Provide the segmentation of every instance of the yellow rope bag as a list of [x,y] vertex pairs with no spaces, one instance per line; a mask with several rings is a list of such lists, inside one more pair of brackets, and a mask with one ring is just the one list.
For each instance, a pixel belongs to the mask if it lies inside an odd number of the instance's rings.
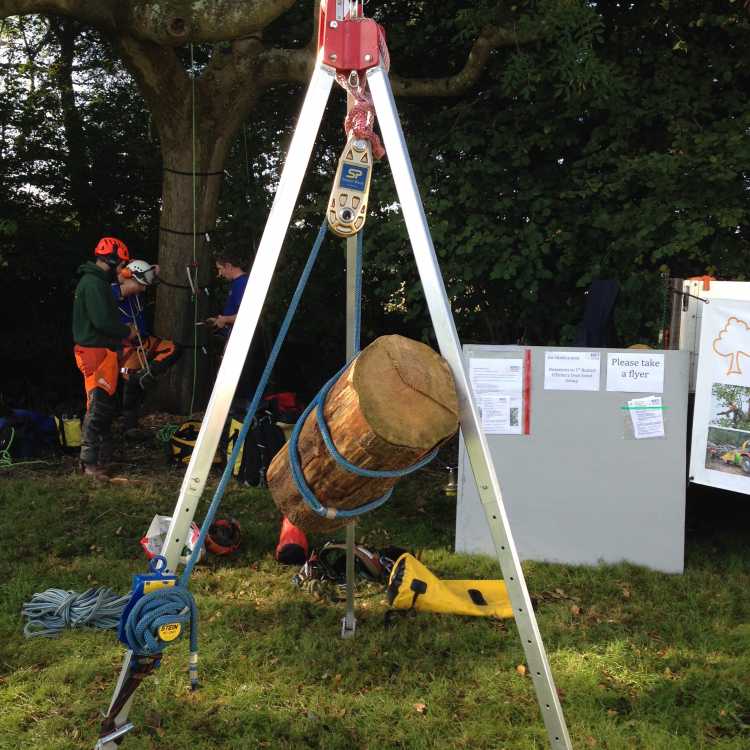
[[498,618],[512,618],[512,609],[504,582],[500,580],[442,580],[438,578],[410,553],[405,553],[396,560],[389,578],[387,596],[389,605],[396,609],[401,609],[476,616],[490,616]]

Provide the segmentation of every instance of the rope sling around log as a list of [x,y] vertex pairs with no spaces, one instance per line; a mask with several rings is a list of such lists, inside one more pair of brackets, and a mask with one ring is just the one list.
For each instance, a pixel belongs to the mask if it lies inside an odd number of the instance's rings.
[[317,407],[316,422],[328,452],[341,467],[354,474],[371,478],[394,478],[408,475],[429,464],[437,456],[438,448],[433,449],[429,454],[410,466],[395,470],[374,470],[355,466],[339,453],[334,444],[323,415],[323,408],[327,395],[332,387],[351,364],[350,361],[325,384],[298,420],[291,435],[289,449],[290,468],[296,487],[310,509],[320,516],[332,520],[336,518],[353,518],[380,507],[391,497],[394,488],[390,488],[385,494],[354,508],[346,509],[329,508],[322,505],[305,480],[299,460],[298,441],[301,430],[307,417],[313,408]]

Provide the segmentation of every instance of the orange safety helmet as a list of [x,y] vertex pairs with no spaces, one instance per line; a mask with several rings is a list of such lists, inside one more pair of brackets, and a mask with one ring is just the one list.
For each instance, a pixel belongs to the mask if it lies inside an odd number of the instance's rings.
[[209,531],[205,539],[205,545],[207,550],[212,553],[218,555],[228,555],[238,550],[241,542],[241,531],[239,523],[234,519],[218,519],[209,527]]
[[113,237],[105,237],[100,239],[96,246],[94,253],[97,260],[103,260],[109,265],[114,268],[121,263],[126,263],[130,261],[129,251],[125,243],[120,240]]

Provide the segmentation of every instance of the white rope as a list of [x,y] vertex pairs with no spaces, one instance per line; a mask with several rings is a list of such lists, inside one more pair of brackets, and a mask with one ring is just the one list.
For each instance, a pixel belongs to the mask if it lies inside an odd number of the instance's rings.
[[122,613],[131,595],[119,596],[109,589],[104,587],[97,589],[90,589],[80,594],[76,592],[53,588],[41,593],[35,593],[30,602],[25,603],[22,608],[22,616],[29,619],[24,628],[24,637],[55,637],[66,628],[87,627],[102,629],[112,629],[118,626]]

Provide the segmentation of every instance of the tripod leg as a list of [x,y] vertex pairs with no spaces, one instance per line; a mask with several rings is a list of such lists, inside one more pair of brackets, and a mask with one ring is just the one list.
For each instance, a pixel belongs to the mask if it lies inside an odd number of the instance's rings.
[[[318,61],[307,92],[274,200],[248,282],[249,292],[244,295],[217,377],[193,452],[180,491],[163,550],[170,571],[176,569],[192,521],[206,482],[237,384],[255,332],[312,150],[335,76],[335,72]],[[119,713],[115,722],[116,730],[126,727],[132,696]],[[113,698],[117,695],[134,656],[128,651]],[[98,746],[97,750],[111,750],[119,744],[114,739]]]
[[[130,672],[132,662],[134,655],[132,650],[128,650],[124,658],[123,664],[113,695],[108,712],[109,713],[112,709],[123,685]],[[126,727],[128,724],[127,718],[132,701],[132,696],[125,704],[120,712],[115,718],[115,725],[119,727]],[[95,750],[115,750],[118,746],[114,739],[110,741],[100,739],[96,746]]]
[[341,637],[346,639],[354,637],[356,628],[356,619],[354,607],[355,571],[354,553],[355,543],[356,526],[353,521],[346,526],[346,610],[345,615],[342,619]]
[[248,280],[247,289],[240,306],[182,485],[162,553],[166,558],[169,571],[175,570],[199,501],[205,485],[241,372],[247,356],[268,291],[321,121],[334,79],[334,70],[317,63],[294,133],[275,197]]
[[417,186],[387,75],[383,68],[377,67],[368,71],[367,76],[384,142],[428,307],[441,353],[451,368],[458,392],[461,426],[467,450],[512,605],[515,619],[552,748],[572,748],[556,688],[533,610],[502,498],[500,487],[490,456],[486,439],[480,427],[477,411],[464,368],[460,343]]

